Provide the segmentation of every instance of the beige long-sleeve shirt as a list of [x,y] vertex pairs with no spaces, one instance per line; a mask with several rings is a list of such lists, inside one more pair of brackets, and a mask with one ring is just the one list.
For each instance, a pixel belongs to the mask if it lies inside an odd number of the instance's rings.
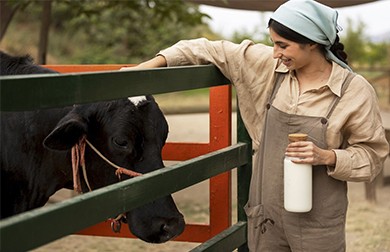
[[[246,40],[239,44],[226,41],[211,41],[202,38],[193,40],[181,41],[175,45],[158,53],[166,58],[168,66],[203,64],[215,64],[236,88],[240,110],[243,120],[256,148],[261,142],[261,133],[263,129],[265,116],[265,108],[272,90],[277,72],[288,73],[288,69],[273,58],[273,47],[253,43],[252,41]],[[372,181],[382,168],[384,160],[389,152],[389,146],[386,140],[381,120],[376,93],[370,84],[362,76],[357,75],[352,81],[329,120],[327,135],[328,148],[335,151],[337,160],[335,167],[329,167],[328,174],[336,179],[348,181]],[[332,73],[327,83],[319,89],[309,90],[300,95],[298,82],[293,71],[289,71],[289,78],[285,78],[275,98],[273,105],[281,111],[292,114],[310,116],[325,116],[328,109],[335,96],[340,96],[341,86],[349,71],[333,62]]]

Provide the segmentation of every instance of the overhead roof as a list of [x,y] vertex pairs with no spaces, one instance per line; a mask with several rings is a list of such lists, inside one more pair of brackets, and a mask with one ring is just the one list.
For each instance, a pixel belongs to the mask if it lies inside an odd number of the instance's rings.
[[[287,0],[186,0],[184,1],[192,2],[197,4],[201,4],[219,7],[223,7],[227,8],[247,10],[268,11],[274,11],[283,3]],[[375,0],[317,0],[317,1],[334,8],[339,7],[343,7],[350,6],[367,3],[377,1]]]

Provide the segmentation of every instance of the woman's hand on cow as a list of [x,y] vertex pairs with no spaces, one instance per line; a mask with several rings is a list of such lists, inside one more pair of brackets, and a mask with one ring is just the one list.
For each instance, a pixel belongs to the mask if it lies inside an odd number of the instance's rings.
[[119,70],[121,71],[125,71],[143,69],[154,68],[161,67],[165,67],[167,66],[167,62],[164,56],[160,55],[157,56],[147,61],[141,63],[135,66],[131,67],[123,67]]
[[317,146],[312,142],[308,141],[300,141],[298,142],[294,142],[289,144],[286,149],[285,155],[296,159],[291,160],[295,163],[307,164],[316,165],[323,165],[334,166],[336,162],[336,156],[335,151],[322,149]]

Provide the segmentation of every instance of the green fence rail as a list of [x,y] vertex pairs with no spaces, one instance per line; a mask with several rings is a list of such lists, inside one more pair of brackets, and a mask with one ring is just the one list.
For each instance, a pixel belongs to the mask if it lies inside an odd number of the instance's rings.
[[[0,221],[0,251],[24,251],[35,248],[105,220],[119,213],[125,212],[158,198],[175,192],[234,168],[238,167],[238,223],[193,250],[198,251],[230,251],[238,247],[240,251],[247,251],[246,242],[246,219],[242,209],[247,197],[250,176],[251,156],[251,148],[250,141],[240,119],[239,122],[238,143],[229,147],[159,170],[105,187],[47,207],[37,209]],[[122,98],[132,96],[148,94],[154,94],[224,85],[230,82],[213,66],[191,66],[187,67],[166,68],[120,72],[116,71],[94,73],[0,77],[1,111],[14,111],[33,110]],[[159,184],[165,187],[155,187]]]
[[9,111],[28,110],[57,107],[61,107],[69,105],[116,99],[147,94],[155,94],[208,87],[229,84],[230,82],[213,66],[194,66],[150,69],[146,70],[130,71],[111,71],[77,74],[57,74],[37,75],[0,77],[1,99],[0,107],[1,111]]

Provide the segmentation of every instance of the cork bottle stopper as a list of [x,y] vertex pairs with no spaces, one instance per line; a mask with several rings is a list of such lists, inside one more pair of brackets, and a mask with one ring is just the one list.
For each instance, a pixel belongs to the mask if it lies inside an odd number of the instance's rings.
[[289,134],[288,137],[289,141],[291,142],[306,141],[308,137],[308,135],[304,133],[292,133],[294,134]]

